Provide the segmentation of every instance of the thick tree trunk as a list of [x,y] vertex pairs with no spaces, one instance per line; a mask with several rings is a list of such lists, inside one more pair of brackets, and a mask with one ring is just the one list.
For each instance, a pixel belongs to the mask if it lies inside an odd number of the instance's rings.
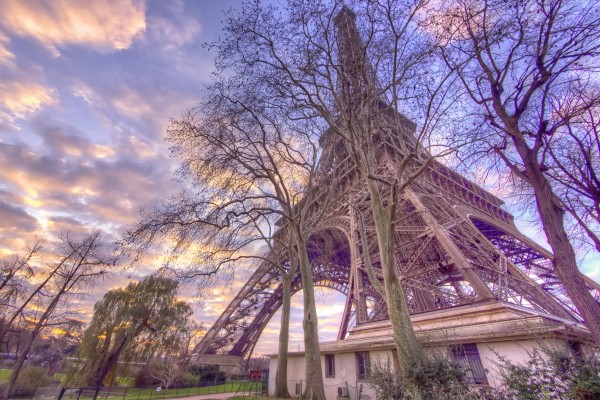
[[[398,275],[395,254],[394,222],[395,218],[395,205],[390,203],[397,200],[391,198],[387,208],[382,203],[379,190],[375,182],[369,180],[368,184],[371,198],[371,205],[377,237],[383,275],[387,306],[398,357],[398,364],[400,368],[399,375],[404,379],[408,379],[410,370],[421,365],[423,361],[422,349],[414,331],[404,291]],[[419,391],[418,386],[414,389]]]
[[529,182],[534,191],[537,207],[545,234],[554,254],[554,268],[557,275],[564,287],[568,295],[584,319],[584,323],[591,333],[596,343],[600,345],[600,305],[590,292],[577,265],[575,252],[564,227],[564,210],[559,199],[541,170],[533,152],[522,139],[512,137],[515,145],[523,161]]
[[305,351],[306,373],[306,386],[301,396],[302,399],[313,400],[325,400],[318,333],[318,322],[311,265],[308,256],[305,240],[299,232],[296,232],[296,239],[298,248],[299,264],[303,288],[303,294],[304,316],[303,320]]
[[282,276],[283,299],[279,340],[277,367],[277,373],[275,381],[275,387],[274,396],[277,398],[292,398],[288,390],[287,373],[288,353],[289,331],[289,327],[291,300],[291,282],[293,278],[292,276]]
[[104,380],[108,374],[116,364],[120,357],[120,355],[127,341],[127,335],[122,340],[118,347],[108,358],[105,364],[94,371],[93,375],[90,377],[89,386],[94,387],[100,387],[104,385]]

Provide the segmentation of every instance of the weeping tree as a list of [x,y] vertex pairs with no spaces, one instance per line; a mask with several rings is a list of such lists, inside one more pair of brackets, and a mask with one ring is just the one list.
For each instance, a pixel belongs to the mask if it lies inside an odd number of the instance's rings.
[[[326,146],[345,149],[333,153],[329,169],[346,168],[348,159],[367,185],[371,206],[370,213],[375,229],[384,283],[375,282],[387,303],[401,366],[401,375],[407,377],[411,368],[421,362],[421,351],[413,330],[404,292],[397,271],[394,232],[398,203],[412,182],[426,169],[433,159],[450,153],[448,147],[435,148],[438,139],[433,134],[443,127],[444,119],[450,117],[446,112],[457,100],[461,93],[456,92],[452,72],[440,59],[435,59],[435,38],[419,27],[425,22],[429,1],[348,2],[355,12],[335,1],[290,1],[282,12],[274,7],[256,2],[245,3],[241,12],[226,19],[223,36],[214,46],[217,50],[217,65],[220,69],[249,77],[242,84],[267,86],[274,99],[290,105],[295,115],[324,127],[321,143]],[[390,164],[383,162],[391,152],[401,158]]]
[[[476,169],[501,166],[500,175],[509,174],[531,191],[540,221],[554,255],[553,263],[555,272],[597,343],[600,343],[600,303],[590,292],[585,278],[578,269],[576,252],[567,228],[566,211],[570,213],[592,241],[597,239],[594,204],[598,189],[597,173],[598,162],[597,131],[593,130],[597,120],[597,105],[600,98],[597,76],[600,66],[600,9],[596,1],[482,1],[460,0],[440,3],[439,12],[432,16],[431,31],[441,39],[440,53],[448,66],[456,71],[469,101],[463,104],[462,115],[471,124],[461,126],[456,134],[476,139],[465,153],[477,159]],[[584,122],[590,117],[592,124]]]
[[177,298],[178,282],[165,278],[152,275],[141,281],[130,283],[127,287],[111,290],[105,294],[102,300],[95,305],[92,320],[84,334],[78,356],[85,361],[82,369],[70,372],[69,380],[93,387],[98,387],[111,382],[114,377],[110,374],[116,371],[117,362],[122,358],[130,360],[144,361],[160,349],[172,350],[177,348],[180,335],[176,332],[186,325],[192,312],[190,306]]

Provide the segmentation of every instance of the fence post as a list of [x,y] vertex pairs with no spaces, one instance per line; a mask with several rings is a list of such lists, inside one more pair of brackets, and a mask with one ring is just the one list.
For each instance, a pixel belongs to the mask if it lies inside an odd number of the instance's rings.
[[96,400],[100,391],[101,388],[100,387],[96,387],[96,388],[95,392],[93,396],[93,400]]
[[123,400],[124,400],[126,396],[128,389],[127,385],[125,388],[124,394],[123,392],[123,398],[122,396]]
[[63,387],[60,392],[58,396],[57,400],[61,400],[67,388],[65,387]]

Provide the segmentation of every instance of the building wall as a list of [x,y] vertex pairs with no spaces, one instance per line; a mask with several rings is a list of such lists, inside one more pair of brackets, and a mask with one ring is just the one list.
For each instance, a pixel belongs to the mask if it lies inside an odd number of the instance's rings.
[[[565,341],[549,339],[547,340],[527,340],[481,343],[477,343],[477,348],[483,366],[486,370],[486,376],[489,384],[496,387],[501,384],[497,367],[494,362],[499,358],[496,354],[505,357],[512,362],[525,364],[529,357],[528,352],[532,351],[535,346],[543,345],[552,346],[565,346]],[[356,399],[355,394],[358,387],[362,386],[362,397],[366,398],[375,399],[374,391],[366,381],[357,380],[355,352],[335,353],[322,352],[321,363],[323,374],[325,374],[325,354],[334,354],[335,360],[335,377],[324,377],[325,394],[328,400],[336,400],[338,387],[347,387],[350,391],[351,398]],[[296,384],[302,384],[303,390],[305,386],[305,364],[303,355],[296,355],[288,357],[288,389],[292,395],[296,396]],[[391,360],[391,350],[370,351],[371,366],[377,363],[384,366],[386,363],[393,364]],[[277,357],[270,358],[269,387],[269,394],[273,395],[275,384]],[[447,351],[447,348],[438,347],[429,351]]]
[[477,343],[478,350],[483,366],[487,371],[486,375],[488,379],[488,383],[492,386],[497,387],[501,385],[500,375],[496,363],[498,359],[498,355],[506,358],[514,363],[525,365],[529,358],[529,354],[536,347],[543,346],[554,347],[565,346],[567,342],[553,339],[545,340],[527,340],[500,342],[484,343]]

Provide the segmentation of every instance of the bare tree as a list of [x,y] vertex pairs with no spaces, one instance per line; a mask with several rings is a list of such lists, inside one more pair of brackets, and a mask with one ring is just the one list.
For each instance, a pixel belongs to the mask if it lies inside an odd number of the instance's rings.
[[[294,117],[288,104],[275,102],[267,85],[239,85],[247,76],[234,74],[215,78],[202,103],[171,123],[169,131],[173,154],[183,159],[180,177],[193,188],[193,196],[185,194],[146,216],[139,225],[129,231],[125,242],[143,249],[160,237],[175,238],[174,252],[194,251],[195,266],[185,276],[213,275],[219,272],[223,265],[239,264],[245,260],[258,260],[279,270],[284,291],[280,352],[285,363],[292,279],[300,272],[304,302],[305,349],[309,360],[307,369],[314,378],[309,385],[309,393],[316,392],[323,399],[323,392],[312,268],[307,249],[307,241],[326,209],[330,191],[316,189],[331,184],[334,173],[320,173],[318,139],[321,128],[309,120]],[[282,388],[279,396],[288,396],[286,370],[283,364],[277,380]],[[258,253],[252,249],[258,244],[268,251]]]
[[[412,366],[420,364],[421,352],[413,330],[396,263],[394,234],[399,200],[409,192],[408,187],[428,166],[435,156],[447,155],[449,148],[435,148],[436,140],[434,132],[440,128],[446,111],[457,99],[458,93],[454,92],[451,72],[443,63],[432,61],[435,45],[430,36],[419,30],[428,2],[368,2],[353,4],[359,16],[337,2],[319,1],[313,2],[291,1],[282,13],[271,7],[254,3],[246,4],[240,14],[226,20],[225,35],[215,46],[218,50],[217,65],[227,71],[233,70],[243,77],[246,85],[266,84],[275,98],[290,105],[295,117],[313,121],[324,128],[321,142],[324,147],[335,148],[329,167],[338,169],[355,168],[367,185],[371,207],[369,218],[375,228],[383,282],[375,282],[387,304],[400,360],[401,373],[406,377]],[[307,372],[308,381],[315,376]]]
[[149,372],[152,377],[160,382],[163,387],[167,390],[173,385],[177,380],[183,372],[185,368],[185,366],[181,364],[180,360],[166,358],[160,360],[154,361],[149,368]]
[[[16,254],[5,260],[0,268],[0,306],[3,310],[1,318],[6,318],[4,311],[12,307],[17,300],[24,292],[27,280],[34,276],[34,270],[32,266],[33,261],[43,247],[43,240],[38,238],[34,242],[32,246],[28,249],[25,256]],[[0,343],[3,341],[0,336]]]
[[[597,74],[599,70],[600,32],[598,28],[600,11],[597,2],[554,1],[481,1],[462,0],[444,3],[433,19],[433,31],[446,42],[439,48],[448,66],[456,70],[470,99],[471,111],[461,111],[466,120],[473,126],[461,125],[461,133],[478,139],[477,146],[469,150],[470,154],[486,155],[478,161],[490,159],[492,163],[500,161],[519,179],[527,183],[533,192],[539,217],[548,241],[554,253],[554,266],[556,273],[596,341],[600,344],[600,305],[590,292],[584,278],[577,267],[576,254],[565,226],[565,211],[573,201],[573,196],[561,197],[548,172],[548,162],[552,155],[558,156],[562,140],[557,138],[565,132],[598,101]],[[586,93],[585,100],[569,103],[575,93],[581,98],[580,93]],[[575,165],[567,163],[561,172],[580,173],[569,169]],[[582,219],[587,217],[574,209],[574,217]],[[570,178],[570,185],[582,176]],[[581,132],[570,131],[579,137]],[[555,178],[564,180],[560,173]]]
[[[69,301],[74,296],[84,295],[81,291],[96,282],[108,273],[108,268],[114,264],[115,260],[108,255],[105,247],[100,240],[100,232],[95,232],[78,241],[67,235],[62,236],[60,245],[56,252],[54,265],[49,264],[47,269],[51,271],[51,277],[41,290],[37,291],[35,307],[29,308],[25,317],[28,328],[25,332],[27,338],[16,360],[7,384],[2,394],[2,398],[8,398],[11,394],[18,376],[35,339],[43,329],[62,323],[73,315],[73,304]],[[34,304],[28,303],[30,307]]]
[[584,249],[591,247],[600,253],[600,111],[600,97],[596,92],[598,88],[590,94],[590,87],[594,83],[588,82],[584,91],[577,90],[554,99],[552,103],[553,113],[565,121],[553,136],[552,143],[546,145],[542,156],[547,174],[570,217],[566,219],[570,231]]

